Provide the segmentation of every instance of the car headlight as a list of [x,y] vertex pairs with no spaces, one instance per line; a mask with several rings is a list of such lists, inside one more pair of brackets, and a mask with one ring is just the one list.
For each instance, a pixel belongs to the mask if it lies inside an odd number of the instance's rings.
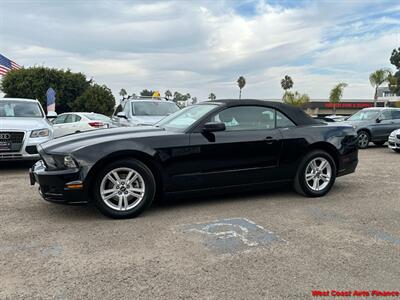
[[64,156],[64,158],[63,163],[65,167],[70,168],[76,168],[77,166],[77,165],[75,161],[72,157],[67,155],[68,156]]
[[39,130],[34,130],[32,131],[30,136],[31,138],[48,137],[50,133],[49,129],[37,129]]

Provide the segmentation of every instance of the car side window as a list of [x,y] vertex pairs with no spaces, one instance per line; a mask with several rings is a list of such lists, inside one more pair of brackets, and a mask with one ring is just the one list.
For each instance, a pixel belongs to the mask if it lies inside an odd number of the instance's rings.
[[126,102],[123,108],[123,110],[127,117],[128,115],[129,117],[129,113],[130,107],[132,105],[130,105],[127,103]]
[[74,115],[72,114],[68,114],[64,122],[65,123],[73,123],[74,121]]
[[295,127],[296,125],[287,117],[282,113],[278,111],[277,110],[276,117],[276,127],[278,128],[282,128]]
[[79,122],[81,119],[82,118],[78,115],[74,114],[72,116],[72,122]]
[[64,123],[67,116],[68,115],[62,115],[58,116],[55,120],[54,118],[53,124],[60,124]]
[[238,106],[229,108],[228,108],[218,113],[211,118],[211,122],[223,122],[226,127],[226,131],[250,130],[275,129],[275,109],[259,106]]
[[392,112],[389,110],[385,110],[387,111],[383,111],[380,117],[381,120],[388,120],[392,119]]
[[396,110],[392,111],[392,118],[398,120],[400,120],[400,110]]

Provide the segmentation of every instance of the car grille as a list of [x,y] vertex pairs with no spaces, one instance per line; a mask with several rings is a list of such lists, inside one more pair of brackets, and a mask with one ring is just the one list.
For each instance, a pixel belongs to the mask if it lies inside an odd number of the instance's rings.
[[[4,131],[0,131],[0,152],[16,152],[20,151],[21,147],[22,147],[25,134],[25,132],[16,132]],[[2,144],[6,144],[4,143],[10,143],[11,145],[10,149],[5,150]]]

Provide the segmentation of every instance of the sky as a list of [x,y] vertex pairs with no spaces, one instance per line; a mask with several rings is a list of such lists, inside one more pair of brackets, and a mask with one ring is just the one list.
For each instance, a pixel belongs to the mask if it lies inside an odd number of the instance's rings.
[[278,99],[283,95],[279,80],[289,74],[294,80],[294,90],[307,94],[313,99],[327,99],[331,88],[340,81],[349,84],[344,93],[344,99],[373,99],[373,90],[368,79],[370,73],[379,68],[393,68],[389,61],[391,50],[400,47],[400,1],[339,0],[335,1],[287,0],[231,0],[111,1],[77,0],[37,1],[2,0],[0,8],[0,53],[26,67],[38,65],[66,69],[83,73],[97,83],[107,85],[117,98],[121,88],[125,88],[129,94],[138,93],[143,89],[189,93],[203,102],[212,91],[219,98],[238,98],[238,90],[236,81],[239,76],[245,76],[247,83],[243,91],[243,98]]

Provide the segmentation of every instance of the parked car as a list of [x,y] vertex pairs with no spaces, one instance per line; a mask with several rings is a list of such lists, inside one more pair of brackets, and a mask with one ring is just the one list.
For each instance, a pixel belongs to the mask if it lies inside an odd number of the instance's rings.
[[380,108],[374,107],[376,108],[365,108],[359,111],[348,118],[344,123],[351,124],[355,128],[358,134],[358,147],[361,149],[366,149],[371,141],[377,146],[381,146],[388,141],[389,134],[393,131],[400,128],[400,109],[396,108],[385,108],[387,107]]
[[54,137],[58,137],[70,134],[82,132],[91,130],[108,128],[111,126],[112,122],[110,118],[101,114],[94,113],[78,112],[74,112],[72,113],[64,113],[57,116],[52,122],[53,123]]
[[340,122],[346,120],[347,117],[346,116],[338,115],[329,115],[324,118],[326,118],[330,119],[336,122]]
[[13,98],[0,98],[0,160],[19,159],[38,159],[39,157],[36,146],[42,143],[50,140],[53,136],[52,126],[46,118],[45,114],[38,100]]
[[205,190],[225,189],[229,191],[246,187],[266,187],[280,183],[292,183],[298,193],[311,197],[323,196],[330,190],[337,177],[354,172],[358,162],[357,133],[351,126],[337,123],[330,125],[319,123],[308,116],[301,109],[280,103],[256,100],[220,100],[189,106],[165,118],[153,126],[122,127],[61,137],[38,147],[42,160],[36,163],[30,171],[31,184],[39,183],[41,196],[46,200],[59,203],[87,203],[91,199],[103,214],[116,218],[135,217],[151,204],[156,194],[172,194]]
[[313,119],[318,121],[322,123],[329,123],[336,122],[335,120],[327,117],[313,117]]
[[388,143],[388,147],[396,152],[400,153],[400,129],[393,131],[389,136]]
[[133,99],[129,99],[122,102],[116,109],[113,115],[113,122],[118,126],[129,126],[148,125],[152,125],[156,123],[165,117],[179,110],[179,108],[173,101],[160,100],[146,99],[148,100]]

